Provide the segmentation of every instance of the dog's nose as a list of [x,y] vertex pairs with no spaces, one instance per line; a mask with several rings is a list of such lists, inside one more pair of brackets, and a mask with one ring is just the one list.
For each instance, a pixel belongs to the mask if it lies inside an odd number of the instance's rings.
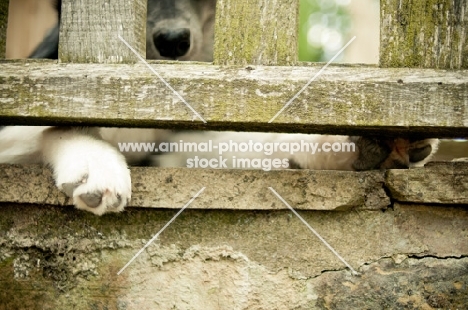
[[184,55],[189,51],[190,47],[190,29],[186,28],[180,28],[176,29],[162,29],[156,32],[153,36],[153,40],[156,48],[159,52],[161,56],[175,59]]

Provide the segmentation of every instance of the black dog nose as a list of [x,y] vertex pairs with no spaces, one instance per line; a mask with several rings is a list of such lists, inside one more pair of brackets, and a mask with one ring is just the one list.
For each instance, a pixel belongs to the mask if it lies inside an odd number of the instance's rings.
[[158,31],[153,35],[153,39],[155,46],[159,52],[161,56],[175,59],[186,54],[190,48],[190,30],[187,28],[179,28],[177,29],[162,29]]

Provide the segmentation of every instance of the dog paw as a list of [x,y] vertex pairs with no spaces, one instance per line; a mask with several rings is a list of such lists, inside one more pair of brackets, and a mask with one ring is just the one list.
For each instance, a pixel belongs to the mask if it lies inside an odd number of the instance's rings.
[[120,212],[131,199],[131,182],[130,173],[123,155],[106,142],[76,131],[66,132],[56,131],[48,133],[45,155],[53,169],[57,187],[71,197],[75,206],[80,209],[99,215],[109,212]]
[[78,209],[86,210],[98,215],[101,215],[107,212],[120,212],[129,201],[131,197],[131,182],[130,173],[125,161],[121,155],[110,152],[97,159],[92,156],[82,158],[72,163],[64,170],[57,171],[57,184],[59,188],[72,198],[75,205]]
[[393,139],[377,139],[365,137],[352,137],[352,140],[356,145],[359,151],[358,157],[352,165],[354,170],[389,169],[405,169],[413,167],[420,167],[429,161],[437,149],[439,143],[439,139],[431,139],[415,140],[399,138]]
[[107,212],[121,212],[130,199],[131,193],[127,188],[125,182],[120,182],[123,184],[110,184],[113,182],[106,182],[90,179],[89,175],[85,175],[80,181],[72,183],[61,183],[58,187],[70,197],[73,198],[74,203],[77,208],[89,211],[98,215],[101,215]]

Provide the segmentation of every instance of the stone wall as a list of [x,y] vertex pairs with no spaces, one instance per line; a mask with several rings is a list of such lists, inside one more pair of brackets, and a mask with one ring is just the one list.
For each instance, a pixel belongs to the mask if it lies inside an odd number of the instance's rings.
[[[215,192],[208,189],[220,180],[206,181],[207,190],[165,230],[160,236],[118,276],[117,272],[175,215],[176,210],[157,207],[159,203],[155,200],[128,207],[123,213],[99,217],[73,209],[66,199],[51,201],[54,196],[62,197],[53,187],[49,171],[38,166],[27,167],[2,166],[0,177],[0,253],[0,309],[62,309],[66,308],[89,309],[350,309],[409,308],[424,309],[439,308],[462,309],[468,302],[468,213],[467,202],[468,172],[466,163],[437,163],[424,169],[365,172],[300,171],[290,176],[283,174],[286,191],[276,184],[276,188],[302,216],[360,275],[356,276],[339,260],[273,195],[263,198],[276,203],[270,208],[259,207],[262,201],[244,201],[245,208],[241,211],[242,192],[234,199],[239,208],[228,208],[221,192],[218,205]],[[151,188],[162,193],[173,190],[173,208],[181,208],[196,191],[186,190],[186,198],[181,198],[184,187],[179,178],[188,177],[193,170],[179,169],[180,174],[172,176],[172,183],[157,181],[149,176],[168,173],[170,169],[132,169],[133,180],[145,178],[147,191]],[[346,196],[346,184],[353,196],[359,197],[351,207],[332,208],[334,197],[320,188],[336,189],[336,196]],[[298,190],[306,184],[313,185],[312,178],[318,183],[316,194],[294,200],[286,193]],[[16,181],[14,175],[22,171],[23,192],[15,195],[8,184]],[[386,203],[377,209],[364,206],[370,198]],[[327,210],[311,210],[315,200],[331,207]],[[385,193],[380,198],[368,190],[371,183]],[[44,203],[24,203],[28,192]],[[162,196],[162,207],[171,200],[170,195]],[[27,171],[36,171],[36,178],[26,177]],[[300,182],[293,181],[301,175],[310,177]],[[19,196],[17,203],[5,201]],[[134,181],[135,196],[140,191]],[[253,186],[251,191],[259,193],[260,189]],[[346,183],[340,183],[342,178],[348,178]],[[228,183],[230,173],[225,172]]]

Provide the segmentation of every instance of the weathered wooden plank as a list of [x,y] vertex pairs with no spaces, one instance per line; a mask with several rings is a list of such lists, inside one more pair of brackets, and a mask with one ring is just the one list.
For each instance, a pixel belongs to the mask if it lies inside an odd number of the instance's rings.
[[[299,209],[312,210],[346,210],[351,208],[368,209],[384,209],[391,203],[383,188],[383,173],[378,171],[358,173],[354,172],[300,170],[274,171],[209,169],[167,168],[139,168],[131,168],[133,189],[129,207],[167,208],[181,208],[187,201],[189,197],[199,191],[203,186],[207,188],[188,208],[203,209],[268,210],[288,209],[285,205],[272,194],[268,187],[273,187],[291,204]],[[55,187],[50,170],[37,165],[26,166],[0,165],[0,202],[31,203],[38,203],[56,205],[72,205],[71,201]]]
[[433,0],[429,1],[425,0],[402,1],[398,0],[383,0],[381,4],[380,58],[380,66],[385,67],[414,67],[458,69],[463,68],[468,68],[468,0]]
[[132,63],[137,61],[137,57],[118,39],[118,33],[141,55],[145,58],[146,42],[146,10],[147,0],[136,0],[132,1],[122,0],[105,1],[85,0],[76,1],[72,0],[62,0],[62,13],[60,31],[59,58],[61,62],[88,63]]
[[0,1],[0,59],[4,59],[5,58],[6,48],[6,38],[7,32],[8,16],[9,4],[9,0],[3,0],[5,1]]
[[468,70],[452,71],[425,69],[381,69],[371,66],[332,66],[304,91],[271,123],[267,123],[306,83],[320,69],[320,65],[305,67],[222,67],[198,64],[155,64],[154,68],[170,83],[208,123],[201,122],[184,103],[143,65],[109,65],[59,64],[42,61],[5,61],[0,64],[0,123],[5,124],[45,124],[106,125],[111,126],[179,128],[226,130],[293,132],[343,134],[348,135],[381,133],[384,128],[387,134],[444,137],[468,136]]
[[273,1],[267,0],[218,0],[215,29],[214,64],[229,64],[244,65],[248,64],[261,65],[287,65],[296,64],[298,56],[298,45],[297,41],[298,31],[298,16],[299,0],[293,0]]

